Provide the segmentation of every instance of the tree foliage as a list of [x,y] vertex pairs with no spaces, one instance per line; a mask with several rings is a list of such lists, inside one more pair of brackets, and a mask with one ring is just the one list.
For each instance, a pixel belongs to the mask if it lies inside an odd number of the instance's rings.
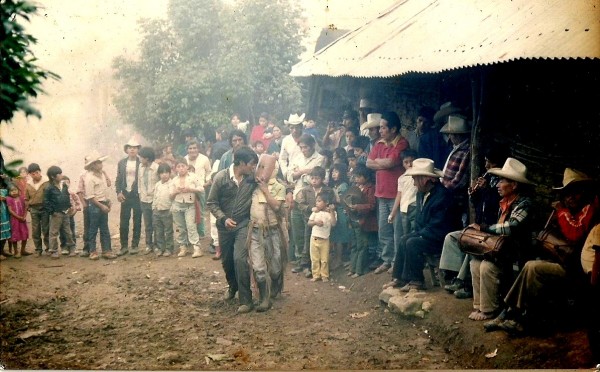
[[238,0],[234,5],[226,5],[220,0],[170,0],[166,20],[143,19],[139,23],[142,34],[139,57],[135,60],[122,56],[114,60],[115,75],[122,85],[115,98],[116,108],[124,119],[146,135],[157,139],[174,138],[185,128],[201,130],[216,127],[229,121],[229,116],[235,111],[253,122],[262,110],[282,118],[299,107],[301,99],[301,84],[288,75],[292,65],[297,62],[302,51],[301,42],[303,36],[298,17],[301,12],[294,0]]
[[0,20],[2,24],[0,28],[0,54],[1,58],[0,79],[0,122],[10,122],[13,118],[15,113],[20,111],[27,116],[33,115],[41,119],[41,113],[30,104],[30,100],[36,98],[39,94],[44,92],[41,87],[42,81],[48,78],[59,79],[59,76],[36,65],[36,59],[31,50],[32,45],[37,44],[37,39],[27,33],[21,23],[25,21],[30,22],[30,16],[37,13],[37,7],[25,0],[0,0]]

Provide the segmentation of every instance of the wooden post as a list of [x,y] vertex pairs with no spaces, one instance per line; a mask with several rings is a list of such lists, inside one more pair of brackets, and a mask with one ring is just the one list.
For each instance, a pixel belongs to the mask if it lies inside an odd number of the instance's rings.
[[[470,181],[469,186],[480,175],[481,169],[480,165],[482,162],[480,150],[481,148],[481,123],[484,92],[484,76],[480,69],[475,72],[480,74],[478,80],[472,73],[471,78],[472,106],[473,120],[471,135],[470,153],[471,155],[470,166]],[[475,215],[475,211],[472,205],[469,205],[469,218],[471,223],[474,222]]]

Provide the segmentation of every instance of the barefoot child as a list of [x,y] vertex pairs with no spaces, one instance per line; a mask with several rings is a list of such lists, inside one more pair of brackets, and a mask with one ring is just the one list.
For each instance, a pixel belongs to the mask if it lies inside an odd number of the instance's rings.
[[199,179],[188,171],[188,164],[184,158],[179,158],[176,162],[176,170],[177,176],[171,181],[170,192],[170,197],[173,202],[172,209],[173,219],[178,232],[176,240],[180,247],[178,257],[185,257],[187,250],[187,245],[191,244],[194,250],[192,257],[195,258],[203,255],[199,242],[199,237],[196,225],[196,210],[195,205],[197,193],[204,191],[203,186]]
[[312,208],[312,212],[306,225],[313,228],[310,239],[310,254],[312,266],[312,282],[320,280],[324,282],[329,282],[329,256],[330,244],[329,240],[331,228],[336,225],[336,220],[335,207],[331,203],[331,193],[319,193],[316,198],[316,205]]
[[[11,236],[9,240],[9,251],[14,254],[14,258],[19,258],[30,254],[25,249],[29,234],[26,219],[26,214],[27,212],[24,201],[20,194],[19,188],[15,185],[11,185],[9,188],[9,195],[6,199],[7,206],[10,217]],[[21,246],[19,251],[18,242],[21,242]]]
[[11,236],[10,223],[10,215],[9,215],[6,203],[6,198],[8,195],[8,189],[5,180],[6,176],[2,174],[0,177],[0,260],[5,260],[11,254],[4,250],[5,245]]

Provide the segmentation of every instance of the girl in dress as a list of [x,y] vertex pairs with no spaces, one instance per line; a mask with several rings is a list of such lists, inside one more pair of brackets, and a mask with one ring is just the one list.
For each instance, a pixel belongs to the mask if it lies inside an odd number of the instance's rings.
[[[15,185],[11,185],[9,188],[9,195],[6,199],[7,208],[10,215],[11,236],[9,240],[10,252],[14,254],[14,258],[20,258],[23,254],[23,256],[31,254],[25,251],[25,249],[28,238],[28,229],[26,221],[26,215],[27,211],[24,200],[20,194],[19,188]],[[18,247],[18,242],[22,243],[19,251]]]
[[344,196],[349,188],[347,175],[348,173],[348,165],[341,163],[335,163],[332,168],[331,177],[331,186],[334,190],[337,219],[337,223],[332,229],[330,239],[332,244],[331,257],[331,264],[330,266],[332,270],[340,266],[342,262],[343,250],[347,248],[351,238],[351,231],[346,211],[342,202]]

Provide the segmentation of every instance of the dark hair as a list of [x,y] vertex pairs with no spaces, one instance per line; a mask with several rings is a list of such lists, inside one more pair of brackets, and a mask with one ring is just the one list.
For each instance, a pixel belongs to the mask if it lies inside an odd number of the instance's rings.
[[179,157],[175,158],[175,166],[177,166],[179,164],[185,164],[187,167],[188,163],[187,160],[183,157]]
[[47,173],[48,178],[52,181],[54,181],[54,180],[58,174],[61,174],[62,172],[61,168],[57,166],[52,166],[48,168]]
[[496,143],[492,143],[486,150],[483,156],[488,159],[489,162],[497,166],[501,167],[505,163],[506,159],[510,156],[510,152],[507,145],[501,145]]
[[331,150],[325,149],[321,149],[319,153],[321,155],[326,159],[330,167],[332,165],[333,161],[333,153]]
[[418,157],[418,152],[413,149],[407,149],[401,152],[401,156],[404,160],[404,158],[412,157],[413,159],[417,159]]
[[324,180],[326,175],[326,171],[323,167],[319,166],[315,166],[311,171],[309,174],[311,176],[319,177],[323,180]]
[[358,127],[350,126],[347,129],[346,127],[346,132],[350,132],[353,133],[357,138],[360,134],[360,129]]
[[37,171],[41,171],[41,170],[40,166],[36,163],[32,163],[28,165],[27,170],[28,173],[32,173]]
[[353,170],[353,174],[355,177],[358,176],[362,176],[370,182],[372,182],[373,178],[373,171],[370,169],[365,166],[367,165],[361,164],[357,164],[355,168]]
[[356,157],[354,149],[351,149],[347,151],[347,158],[350,159],[355,159]]
[[429,106],[423,106],[419,108],[418,112],[418,116],[420,116],[426,119],[429,123],[433,122],[433,118],[435,114],[436,110]]
[[361,150],[366,151],[367,146],[369,145],[370,141],[369,137],[360,135],[362,136],[360,136],[356,137],[352,144],[351,143],[352,147],[363,149]]
[[332,168],[331,175],[336,170],[340,173],[340,178],[336,181],[334,180],[332,175],[331,176],[331,180],[333,185],[338,185],[342,183],[348,183],[348,167],[346,164],[340,163],[335,163]]
[[259,117],[259,118],[263,118],[267,120],[269,120],[269,116],[268,113],[264,112],[262,112]]
[[187,129],[185,129],[182,133],[183,137],[195,137],[196,135],[193,129],[189,128]]
[[229,135],[229,127],[222,125],[216,129],[216,133],[218,133],[221,135],[222,139],[225,138],[227,138]]
[[325,191],[318,193],[315,198],[319,198],[325,202],[325,204],[330,204],[332,201],[332,196],[331,192],[327,191]]
[[158,166],[157,173],[157,174],[168,173],[172,172],[171,171],[171,167],[166,163],[162,163]]
[[247,143],[247,138],[246,134],[242,131],[238,129],[234,129],[236,130],[231,131],[229,135],[229,141],[230,145],[232,145],[232,141],[234,136],[241,137],[245,146]]
[[387,123],[387,125],[390,130],[395,127],[397,129],[397,133],[399,134],[401,129],[401,123],[399,118],[396,112],[392,111],[386,111],[382,113],[382,120],[385,120]]
[[263,146],[264,148],[264,143],[260,140],[258,140],[254,142],[254,147],[255,147],[259,144]]
[[348,160],[347,153],[345,149],[341,147],[339,147],[334,150],[334,154],[337,155],[338,159],[345,164],[348,164]]
[[250,147],[246,146],[242,146],[233,153],[233,164],[237,166],[242,162],[248,164],[253,161],[257,163],[258,161],[258,156]]
[[151,162],[155,160],[155,158],[156,158],[154,149],[150,147],[143,147],[139,150],[138,155],[139,156],[147,159]]
[[316,142],[313,136],[310,135],[305,133],[300,136],[298,143],[302,143],[314,149]]

